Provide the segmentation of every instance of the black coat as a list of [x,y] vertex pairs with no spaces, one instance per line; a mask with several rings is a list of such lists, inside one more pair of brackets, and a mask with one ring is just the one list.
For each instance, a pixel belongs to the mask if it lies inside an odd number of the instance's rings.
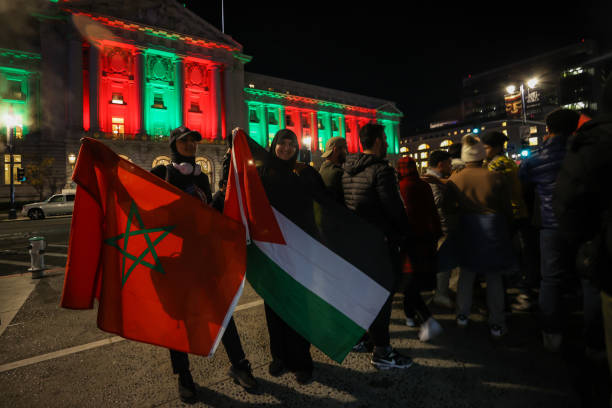
[[553,208],[558,219],[561,232],[575,245],[581,245],[591,240],[597,240],[594,257],[599,258],[599,264],[604,265],[600,283],[606,291],[612,294],[612,274],[608,269],[612,263],[612,189],[609,184],[612,173],[612,113],[584,124],[570,140],[567,153],[558,176],[553,198]]
[[192,175],[183,175],[171,165],[159,165],[152,169],[151,172],[176,187],[189,194],[197,197],[198,195],[195,188],[197,186],[202,192],[207,204],[212,202],[212,194],[208,176],[203,172],[196,176]]
[[345,203],[348,208],[356,212],[359,216],[381,229],[391,244],[399,244],[409,235],[409,223],[400,194],[395,170],[384,160],[373,155],[360,153],[359,155],[349,157],[344,166],[344,172],[342,178],[342,185]]

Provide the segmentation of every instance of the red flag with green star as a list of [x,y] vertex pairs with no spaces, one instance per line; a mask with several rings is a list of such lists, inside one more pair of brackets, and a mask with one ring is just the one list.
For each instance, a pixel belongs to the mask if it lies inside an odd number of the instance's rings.
[[244,287],[245,267],[245,230],[243,225],[225,216],[145,170],[120,157],[102,143],[90,138],[84,138],[73,176],[77,186],[61,307],[77,309],[93,308],[94,298],[99,300],[98,328],[134,340],[201,355],[212,355]]

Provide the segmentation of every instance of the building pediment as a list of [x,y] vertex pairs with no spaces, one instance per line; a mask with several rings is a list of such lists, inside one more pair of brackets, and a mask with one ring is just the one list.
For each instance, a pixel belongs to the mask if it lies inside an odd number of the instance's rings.
[[230,37],[226,35],[209,23],[174,0],[68,0],[61,4],[67,6],[72,10],[115,18],[144,25],[168,30],[177,33],[198,37],[210,41],[226,45],[241,50],[242,46]]

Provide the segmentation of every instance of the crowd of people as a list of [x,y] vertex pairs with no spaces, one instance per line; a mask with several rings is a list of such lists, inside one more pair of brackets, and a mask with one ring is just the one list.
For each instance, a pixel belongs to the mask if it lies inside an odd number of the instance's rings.
[[[567,316],[562,300],[565,289],[581,284],[583,297],[585,355],[606,360],[606,343],[612,347],[612,278],[610,274],[612,247],[611,193],[606,182],[612,150],[612,80],[607,81],[601,115],[582,125],[579,113],[566,109],[554,110],[546,116],[547,133],[541,145],[518,165],[504,152],[508,137],[500,131],[488,131],[480,136],[468,134],[448,149],[430,152],[426,172],[420,175],[415,160],[409,157],[400,158],[394,169],[385,158],[388,147],[383,125],[367,124],[358,131],[363,152],[348,156],[346,139],[336,136],[327,141],[318,172],[309,165],[298,161],[299,147],[296,134],[288,129],[279,130],[270,146],[270,159],[258,170],[264,187],[296,183],[325,192],[337,202],[380,229],[384,234],[394,269],[395,291],[402,293],[406,325],[419,328],[419,341],[429,341],[444,333],[422,296],[423,289],[434,289],[433,304],[455,311],[457,327],[467,327],[470,323],[474,291],[485,282],[489,332],[492,339],[501,339],[509,330],[505,316],[510,310],[533,311],[539,317],[542,343],[548,351],[557,352],[563,347]],[[224,176],[213,199],[208,180],[195,163],[195,153],[200,134],[181,126],[171,133],[172,164],[153,168],[155,174],[222,212],[231,146],[224,161]],[[313,366],[309,343],[266,305],[265,310],[272,360],[268,367],[270,375],[277,376],[287,371],[293,372],[298,384],[306,384],[313,379]],[[380,369],[405,369],[413,364],[412,359],[391,347],[389,329],[393,292],[365,335],[352,349],[356,352],[371,352],[371,364]],[[247,390],[257,389],[257,383],[242,349],[238,332],[232,318],[222,338],[231,363],[229,375]],[[196,393],[186,353],[170,350],[173,371],[179,376],[179,395],[184,402],[194,402]],[[292,198],[268,196],[272,205],[281,209]],[[451,275],[458,275],[455,297],[450,287]],[[285,211],[301,211],[298,203]]]

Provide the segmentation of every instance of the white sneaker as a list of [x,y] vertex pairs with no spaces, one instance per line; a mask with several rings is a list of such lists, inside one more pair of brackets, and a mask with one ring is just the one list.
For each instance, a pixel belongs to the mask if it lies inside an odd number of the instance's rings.
[[542,338],[544,347],[550,352],[555,352],[553,353],[559,352],[561,348],[562,338],[562,334],[556,333],[550,333],[542,332]]
[[462,328],[466,328],[468,326],[469,320],[467,316],[460,314],[456,317],[457,326]]
[[410,327],[416,327],[417,325],[414,319],[412,318],[406,318],[406,325]]
[[495,339],[499,339],[506,335],[508,331],[507,328],[499,325],[492,325],[490,328],[490,332],[491,336]]
[[419,331],[419,341],[426,342],[433,339],[441,334],[443,330],[442,326],[431,316],[421,327]]

